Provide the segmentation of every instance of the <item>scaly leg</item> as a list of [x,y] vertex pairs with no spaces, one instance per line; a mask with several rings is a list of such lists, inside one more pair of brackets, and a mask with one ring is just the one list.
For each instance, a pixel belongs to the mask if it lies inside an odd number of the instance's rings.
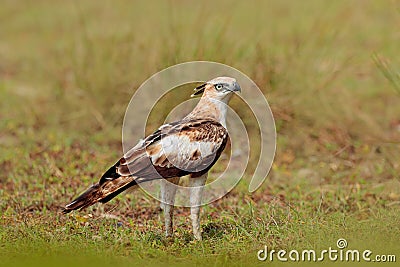
[[171,178],[167,180],[162,180],[161,183],[161,200],[160,207],[164,210],[165,226],[165,232],[167,237],[172,235],[173,231],[173,213],[175,196],[177,188],[177,186],[175,186],[179,184],[179,177],[174,177],[176,178]]
[[198,240],[202,239],[201,235],[200,226],[200,208],[202,197],[204,186],[207,179],[207,173],[199,177],[194,178],[190,177],[189,182],[191,188],[190,191],[190,195],[191,215],[192,225],[194,237]]

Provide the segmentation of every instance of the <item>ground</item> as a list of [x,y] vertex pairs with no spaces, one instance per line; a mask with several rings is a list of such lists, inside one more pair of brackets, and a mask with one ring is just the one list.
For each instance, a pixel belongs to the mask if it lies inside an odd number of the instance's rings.
[[[375,254],[394,254],[399,262],[400,208],[400,63],[398,55],[400,13],[396,1],[266,1],[262,2],[198,1],[132,2],[94,1],[41,1],[3,1],[0,11],[0,215],[0,265],[36,265],[44,266],[82,264],[91,266],[178,265],[188,264],[221,266],[278,265],[279,261],[259,263],[256,253],[265,246],[277,250],[327,249],[335,246],[338,238],[346,238],[349,249],[370,250]],[[176,235],[168,240],[163,235],[162,217],[157,201],[139,190],[121,196],[106,205],[97,205],[84,211],[65,215],[60,213],[60,208],[94,181],[121,156],[121,129],[124,112],[135,89],[154,73],[174,64],[194,60],[207,60],[225,63],[242,71],[257,83],[269,101],[277,126],[277,150],[272,170],[261,188],[253,194],[247,191],[248,179],[254,166],[250,166],[241,183],[225,197],[205,207],[202,212],[203,242],[193,241],[187,208],[176,208]],[[241,114],[251,135],[257,134],[254,122],[245,110]],[[163,120],[161,112],[150,121],[149,128],[153,129]],[[223,160],[212,170],[211,177],[222,170]],[[242,103],[234,98],[231,105],[239,110]],[[170,101],[164,101],[160,109],[170,110]]]

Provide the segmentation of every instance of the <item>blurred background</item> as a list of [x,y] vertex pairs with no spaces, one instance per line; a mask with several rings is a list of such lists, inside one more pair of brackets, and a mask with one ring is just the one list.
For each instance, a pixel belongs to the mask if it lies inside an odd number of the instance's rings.
[[[297,153],[302,154],[309,149],[302,145],[307,137],[314,134],[322,142],[329,143],[331,136],[336,142],[345,142],[356,139],[370,142],[393,141],[398,137],[399,104],[398,80],[395,86],[385,78],[379,66],[389,64],[395,72],[399,63],[396,59],[399,36],[399,13],[395,2],[334,1],[334,3],[317,1],[302,3],[274,1],[247,3],[224,1],[211,2],[181,1],[115,2],[111,1],[51,2],[44,1],[26,2],[3,1],[1,11],[0,69],[1,73],[1,121],[3,146],[17,141],[19,132],[24,132],[29,140],[40,134],[48,135],[68,132],[91,137],[109,132],[118,140],[122,117],[129,100],[136,88],[152,74],[174,64],[195,60],[209,60],[228,64],[248,74],[264,91],[273,109],[280,135],[281,149],[288,145]],[[315,152],[314,141],[309,153]],[[289,135],[289,131],[295,131],[297,136]],[[394,73],[392,79],[399,78]]]
[[[5,226],[10,224],[24,232],[35,224],[44,226],[50,232],[67,222],[58,215],[59,208],[97,179],[121,154],[121,128],[125,110],[134,91],[151,75],[171,65],[194,60],[208,60],[227,64],[247,74],[263,90],[274,114],[278,135],[276,158],[269,178],[257,194],[249,195],[245,186],[236,188],[230,203],[240,209],[248,204],[290,203],[298,212],[307,210],[301,220],[306,222],[316,212],[354,217],[354,232],[358,222],[375,218],[373,214],[389,212],[386,229],[400,229],[394,224],[400,201],[400,75],[399,45],[400,37],[400,14],[398,1],[167,1],[14,1],[2,0],[0,10],[0,211],[2,218],[3,244],[19,236]],[[141,193],[114,200],[111,210],[138,219],[146,219],[147,210],[137,214],[138,206],[156,210],[156,205]],[[273,238],[270,231],[267,237],[256,238],[256,244],[271,242],[277,246],[297,245],[300,236]],[[48,221],[56,217],[60,225],[48,225]],[[234,100],[232,104],[239,111],[241,101]],[[250,133],[254,130],[250,118],[247,124]],[[218,204],[210,208],[221,214]],[[103,212],[94,207],[92,214]],[[361,231],[367,236],[371,228]],[[90,219],[81,217],[84,224]]]

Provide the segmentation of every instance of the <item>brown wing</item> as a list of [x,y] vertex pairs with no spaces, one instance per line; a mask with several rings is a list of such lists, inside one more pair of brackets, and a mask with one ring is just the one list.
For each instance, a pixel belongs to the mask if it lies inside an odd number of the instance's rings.
[[89,188],[81,195],[65,207],[63,212],[66,213],[76,209],[82,209],[91,205],[97,202],[107,202],[126,189],[139,183],[156,179],[168,178],[182,176],[190,174],[194,177],[200,176],[209,170],[217,160],[225,147],[228,137],[227,130],[219,123],[213,120],[193,119],[164,125],[144,140],[140,142],[133,148],[101,177],[100,181]]
[[151,135],[144,140],[131,150],[121,159],[116,167],[118,174],[124,176],[137,176],[137,182],[161,178],[167,178],[188,175],[186,174],[200,175],[208,171],[217,160],[225,147],[228,137],[227,130],[219,123],[212,120],[197,119],[178,122],[164,125]]

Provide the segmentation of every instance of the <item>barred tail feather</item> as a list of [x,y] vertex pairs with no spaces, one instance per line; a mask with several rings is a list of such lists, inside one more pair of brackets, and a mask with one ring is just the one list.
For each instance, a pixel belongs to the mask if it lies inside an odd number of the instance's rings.
[[99,197],[99,192],[100,186],[97,182],[89,188],[82,194],[70,203],[66,205],[64,209],[61,211],[65,214],[71,212],[72,210],[83,209],[87,207],[92,205],[98,201]]
[[93,185],[77,198],[70,203],[71,204],[66,205],[62,212],[65,214],[71,212],[72,210],[83,209],[92,205],[98,202],[105,203],[109,201],[116,196],[125,190],[132,186],[136,185],[135,177],[131,176],[122,176],[109,180],[103,180],[103,182],[97,183]]

